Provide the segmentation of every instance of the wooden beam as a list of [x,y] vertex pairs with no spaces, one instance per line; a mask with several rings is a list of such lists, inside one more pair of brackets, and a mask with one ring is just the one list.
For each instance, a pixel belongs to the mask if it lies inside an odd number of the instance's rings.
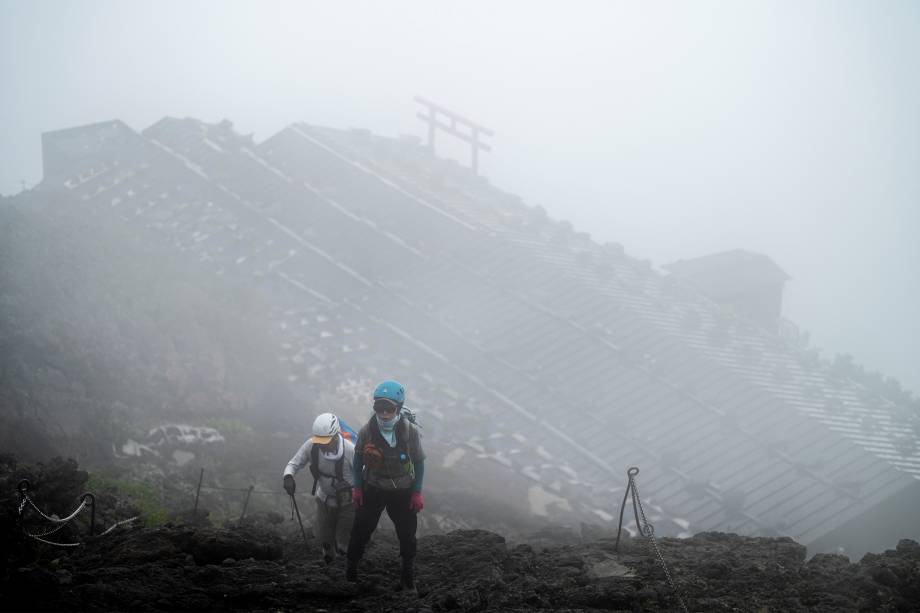
[[435,126],[440,129],[474,146],[487,152],[492,152],[490,145],[478,140],[478,136],[472,136],[477,134],[478,130],[474,130],[471,135],[455,129],[451,126],[441,122],[431,116],[419,112],[416,116],[420,119],[429,123],[429,130],[431,130],[431,126]]
[[415,96],[414,100],[432,109],[442,113],[473,128],[487,136],[494,136],[494,132],[490,129],[485,127],[470,120],[457,113],[443,107],[420,96]]

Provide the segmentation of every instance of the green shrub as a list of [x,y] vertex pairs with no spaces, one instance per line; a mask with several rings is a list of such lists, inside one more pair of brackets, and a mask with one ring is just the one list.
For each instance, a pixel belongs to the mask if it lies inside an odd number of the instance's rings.
[[146,483],[112,478],[94,474],[90,476],[87,486],[88,490],[94,492],[97,498],[104,494],[110,495],[118,500],[126,502],[137,508],[141,515],[143,522],[148,526],[156,526],[164,524],[167,520],[168,513],[166,508],[161,502],[158,495],[152,487]]
[[253,433],[253,429],[248,425],[239,419],[235,418],[230,418],[212,417],[205,420],[205,425],[215,429],[219,432],[226,438],[234,437],[239,438],[248,436]]

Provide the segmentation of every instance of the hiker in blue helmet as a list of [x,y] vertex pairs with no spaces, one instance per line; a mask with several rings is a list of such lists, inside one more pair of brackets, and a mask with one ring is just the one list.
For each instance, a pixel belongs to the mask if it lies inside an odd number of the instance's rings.
[[373,396],[374,400],[382,398],[392,400],[400,409],[404,405],[405,399],[405,392],[404,388],[399,382],[392,380],[385,380],[376,386]]
[[415,591],[414,574],[414,560],[416,553],[417,514],[423,507],[422,486],[425,456],[418,427],[413,422],[412,413],[404,408],[405,389],[398,381],[386,380],[376,386],[373,396],[374,414],[359,432],[355,451],[352,499],[357,509],[347,552],[346,580],[356,581],[358,563],[384,509],[394,524],[399,541],[402,564],[400,587],[404,590]]

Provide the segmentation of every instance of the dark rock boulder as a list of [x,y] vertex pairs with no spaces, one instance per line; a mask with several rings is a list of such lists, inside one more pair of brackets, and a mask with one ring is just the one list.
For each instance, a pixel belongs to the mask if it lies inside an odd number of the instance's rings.
[[127,530],[99,540],[99,544],[93,547],[94,553],[88,555],[92,563],[102,563],[103,558],[107,564],[123,566],[168,560],[190,556],[196,565],[219,564],[229,558],[235,559],[276,560],[282,557],[282,542],[276,533],[254,528],[237,528],[223,529],[168,525],[160,528]]

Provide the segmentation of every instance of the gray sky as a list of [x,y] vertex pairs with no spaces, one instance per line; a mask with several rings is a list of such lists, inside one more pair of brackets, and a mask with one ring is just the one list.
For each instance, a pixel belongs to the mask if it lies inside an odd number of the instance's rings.
[[[920,223],[920,3],[913,0],[742,2],[398,2],[70,1],[0,0],[0,193],[9,195],[41,179],[40,132],[119,117],[139,131],[165,115],[216,121],[226,117],[260,141],[296,120],[335,127],[365,127],[385,135],[425,134],[411,97],[421,93],[497,131],[481,168],[493,183],[604,241],[620,241],[632,255],[661,263],[742,247],[768,254],[793,277],[786,291],[785,314],[808,331],[827,356],[842,351],[920,392],[920,247],[915,239]],[[466,154],[457,146],[444,152]]]

